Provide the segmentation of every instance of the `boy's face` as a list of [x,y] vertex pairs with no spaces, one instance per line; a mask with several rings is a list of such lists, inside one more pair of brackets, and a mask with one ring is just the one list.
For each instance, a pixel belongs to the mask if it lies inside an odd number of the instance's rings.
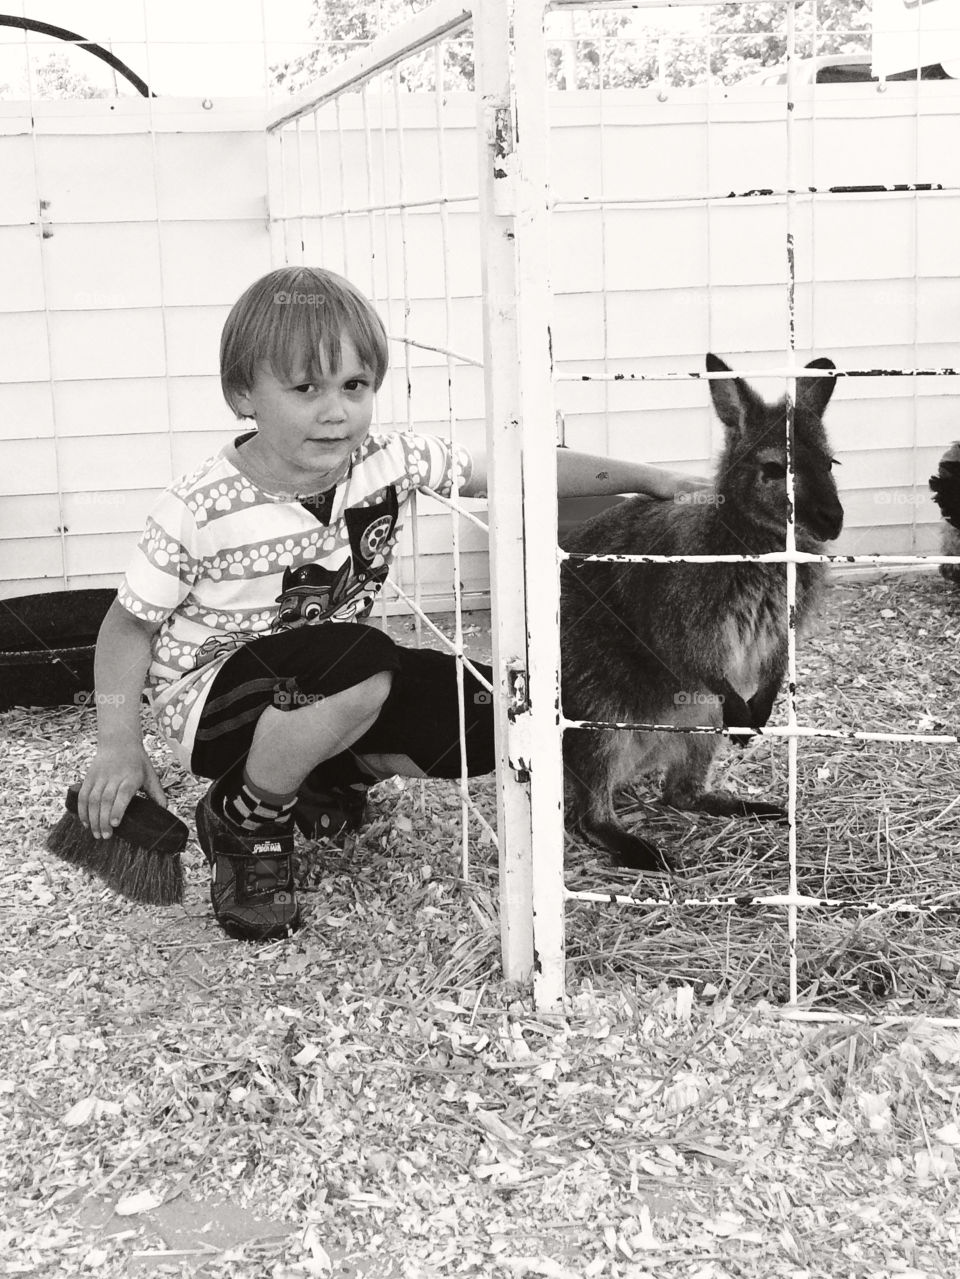
[[346,333],[341,334],[341,361],[338,370],[324,369],[320,382],[309,382],[305,368],[294,367],[291,379],[278,379],[268,362],[259,362],[254,385],[236,398],[239,409],[257,421],[256,449],[271,474],[292,485],[317,487],[333,484],[345,473],[349,457],[366,436],[372,419],[374,396],[372,372],[364,366]]

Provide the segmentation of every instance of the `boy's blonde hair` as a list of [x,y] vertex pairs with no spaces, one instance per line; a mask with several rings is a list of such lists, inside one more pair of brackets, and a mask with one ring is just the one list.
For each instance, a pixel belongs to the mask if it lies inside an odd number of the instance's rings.
[[257,363],[265,360],[280,380],[302,376],[311,382],[340,367],[342,334],[347,334],[373,378],[375,391],[381,386],[388,364],[388,343],[383,323],[369,301],[346,279],[326,269],[295,266],[274,270],[249,286],[233,306],[224,326],[220,347],[221,386],[228,405],[240,419],[245,416],[237,407],[237,395],[250,391],[255,381]]

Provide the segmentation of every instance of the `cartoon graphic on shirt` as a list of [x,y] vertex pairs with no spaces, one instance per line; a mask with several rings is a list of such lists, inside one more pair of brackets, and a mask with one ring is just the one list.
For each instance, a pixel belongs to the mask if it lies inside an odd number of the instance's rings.
[[289,630],[305,623],[315,623],[327,620],[350,600],[351,563],[348,559],[335,571],[316,564],[309,564],[284,570],[282,584],[282,592],[277,601],[280,605],[274,631]]
[[250,640],[248,635],[236,634],[209,636],[196,650],[194,656],[194,669],[198,669],[222,655],[243,647]]
[[369,506],[346,510],[345,517],[351,554],[337,569],[329,569],[315,563],[288,569],[284,572],[275,631],[287,630],[304,624],[328,621],[350,621],[368,615],[388,573],[388,556],[397,522],[399,505],[395,487],[386,488],[386,500]]

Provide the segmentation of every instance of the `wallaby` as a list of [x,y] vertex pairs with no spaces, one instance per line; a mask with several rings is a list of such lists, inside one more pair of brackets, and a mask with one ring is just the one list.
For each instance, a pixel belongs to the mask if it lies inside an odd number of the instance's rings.
[[[960,555],[960,441],[956,441],[948,448],[939,461],[937,474],[929,478],[929,485],[945,522],[941,537],[941,554],[952,556]],[[940,564],[940,574],[949,581],[960,584],[960,564]]]
[[[573,560],[563,563],[561,578],[562,705],[565,717],[598,721],[761,729],[767,722],[786,670],[787,640],[786,565],[745,562],[710,564],[591,563]],[[732,374],[708,383],[726,438],[712,490],[677,495],[673,501],[634,497],[586,521],[565,538],[566,551],[595,554],[755,554],[785,550],[787,513],[786,398],[768,405],[717,356],[708,354],[706,370]],[[781,807],[706,789],[721,734],[570,729],[563,738],[568,827],[612,852],[618,864],[643,870],[674,869],[669,856],[652,842],[628,832],[615,816],[613,797],[619,788],[645,774],[663,775],[662,800],[676,808],[722,815],[784,816]],[[794,423],[795,524],[797,549],[817,553],[842,530],[843,512],[831,470],[834,461],[821,419],[836,384],[833,377],[798,378]],[[800,564],[797,569],[797,624],[807,621],[824,586],[824,565]],[[832,371],[833,362],[822,357],[806,367]]]

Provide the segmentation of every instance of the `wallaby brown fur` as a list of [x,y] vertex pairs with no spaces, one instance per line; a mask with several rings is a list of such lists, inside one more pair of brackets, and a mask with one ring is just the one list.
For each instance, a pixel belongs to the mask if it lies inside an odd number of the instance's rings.
[[[960,440],[951,444],[939,461],[937,474],[929,478],[929,485],[945,522],[941,537],[941,553],[950,556],[960,556]],[[960,585],[960,564],[940,564],[940,574],[949,581]]]
[[[562,704],[565,717],[595,721],[761,729],[767,722],[786,670],[787,638],[786,565],[745,562],[700,565],[588,563],[565,561],[561,575]],[[673,501],[634,497],[586,521],[565,538],[566,551],[595,554],[755,554],[785,550],[787,514],[787,398],[770,405],[713,354],[706,356],[707,371],[732,373],[729,378],[710,380],[710,394],[727,437],[712,490],[678,495]],[[619,864],[646,870],[673,868],[669,856],[654,843],[627,831],[616,817],[613,800],[618,789],[645,774],[663,776],[662,799],[674,807],[726,815],[783,816],[781,807],[706,789],[721,734],[570,729],[563,736],[568,828],[610,851]],[[797,549],[817,553],[842,530],[843,512],[831,471],[833,459],[821,418],[836,384],[833,377],[797,378],[793,456]],[[797,573],[797,623],[802,625],[816,605],[825,577],[822,564],[800,564]],[[833,370],[832,360],[819,358],[806,368]]]

